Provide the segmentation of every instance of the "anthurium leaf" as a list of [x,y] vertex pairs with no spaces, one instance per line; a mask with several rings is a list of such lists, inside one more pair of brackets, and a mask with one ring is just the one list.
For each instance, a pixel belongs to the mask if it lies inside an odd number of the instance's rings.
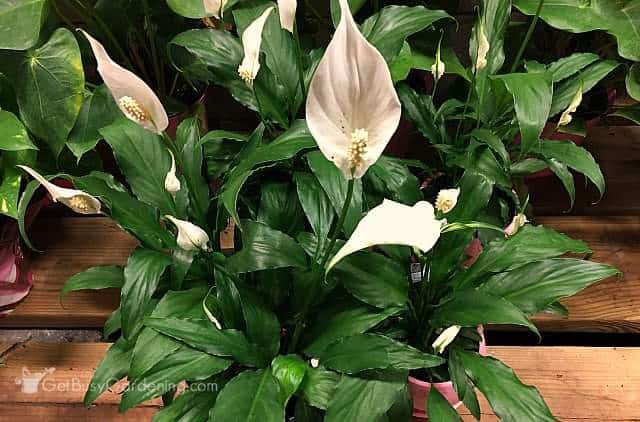
[[508,422],[530,421],[551,422],[556,421],[540,394],[534,387],[525,385],[517,378],[512,369],[496,359],[491,357],[484,357],[474,352],[460,351],[459,355],[466,372],[478,389],[484,394],[496,415],[503,421]]
[[27,149],[38,149],[31,140],[23,124],[13,113],[4,110],[0,110],[0,150],[7,151],[17,151]]
[[5,0],[0,5],[0,49],[19,50],[25,50],[32,47],[38,40],[40,32],[40,27],[46,15],[46,0]]
[[408,205],[413,205],[423,198],[422,194],[419,189],[420,185],[417,178],[409,171],[408,167],[399,160],[386,156],[381,156],[365,175],[365,179],[374,186],[377,191],[383,194],[383,196]]
[[445,361],[440,357],[424,353],[412,347],[384,336],[372,334],[360,334],[343,338],[329,345],[319,356],[320,361],[324,366],[343,373],[352,374],[371,369],[410,369],[429,368],[441,365]]
[[376,309],[366,305],[353,302],[333,304],[320,311],[312,321],[307,331],[307,336],[310,342],[304,351],[307,355],[316,357],[320,355],[328,345],[341,338],[365,332],[391,316],[400,312],[403,308],[387,308],[383,310]]
[[532,262],[560,256],[570,252],[577,254],[590,254],[591,250],[583,241],[571,239],[567,236],[552,229],[541,226],[526,225],[520,229],[516,235],[506,239],[497,239],[491,242],[486,246],[476,262],[468,269],[456,276],[453,283],[460,288],[468,286],[485,274],[497,273],[510,269],[514,269]]
[[516,306],[526,314],[531,315],[543,310],[559,299],[572,296],[595,282],[620,274],[619,270],[611,266],[583,260],[562,258],[550,259],[530,263],[514,270],[497,274],[491,277],[478,288],[479,291],[504,298]]
[[230,257],[227,262],[227,268],[233,272],[242,273],[268,269],[288,267],[306,267],[306,257],[303,250],[293,238],[264,224],[249,220],[243,220],[243,249]]
[[99,266],[90,268],[73,276],[66,281],[64,286],[60,292],[60,295],[63,296],[69,292],[78,290],[89,289],[120,288],[124,285],[124,277],[123,268],[118,266]]
[[149,399],[160,396],[184,380],[192,381],[197,380],[202,380],[221,372],[228,368],[232,362],[182,345],[181,348],[165,357],[146,373],[144,377],[129,384],[123,395],[119,408],[123,412]]
[[[614,36],[618,43],[618,53],[623,57],[635,61],[640,61],[640,16],[637,12],[638,2],[634,0],[626,2],[613,2],[605,0],[593,0],[586,2],[582,0],[555,0],[544,5],[539,16],[548,24],[559,29],[575,33],[581,33],[596,30],[603,30]],[[531,15],[535,14],[538,6],[538,0],[514,0],[514,5],[523,13]]]
[[494,79],[503,82],[507,89],[511,94],[513,98],[516,115],[519,124],[521,135],[521,155],[526,154],[538,141],[544,127],[548,120],[552,102],[553,94],[553,90],[551,78],[548,73],[516,73],[511,74],[495,76]]
[[627,92],[631,97],[637,101],[640,101],[640,64],[636,63],[630,67],[625,80]]
[[67,143],[68,147],[79,161],[85,153],[93,149],[102,137],[99,132],[100,129],[111,124],[120,116],[120,112],[111,95],[105,85],[101,85],[92,92],[94,93],[88,93],[85,97],[76,122],[70,134]]
[[284,402],[282,402],[278,383],[269,368],[256,371],[244,371],[228,382],[219,394],[215,405],[211,411],[209,420],[213,422],[281,422],[285,420]]
[[62,28],[55,31],[49,40],[42,46],[11,57],[11,77],[13,81],[22,120],[32,133],[47,142],[56,157],[62,151],[68,136],[74,125],[82,104],[84,88],[84,75],[79,47],[75,38],[69,30]]
[[396,262],[380,254],[371,252],[359,252],[345,258],[337,265],[334,270],[339,281],[354,297],[370,305],[382,308],[393,306],[403,306],[408,300],[408,275],[406,269]]
[[174,37],[169,44],[169,53],[173,63],[181,70],[183,75],[189,80],[205,82],[212,82],[227,89],[236,100],[252,110],[257,110],[257,105],[252,90],[238,77],[237,70],[244,56],[242,45],[239,38],[224,29],[197,29],[183,32]]
[[363,22],[361,29],[363,34],[381,53],[388,62],[392,60],[399,53],[406,38],[427,28],[437,21],[446,18],[450,18],[449,14],[442,10],[431,10],[421,6],[413,6],[415,7],[393,5],[385,7],[376,14],[371,16]]
[[621,64],[614,60],[601,60],[590,65],[575,75],[554,86],[553,100],[549,114],[550,117],[555,115],[565,110],[568,106],[578,90],[581,86],[583,94],[591,90],[595,85],[603,79]]
[[294,175],[299,200],[302,207],[311,227],[318,238],[324,239],[328,236],[335,213],[330,201],[316,177],[309,173],[297,172]]
[[326,410],[330,401],[334,394],[337,385],[340,379],[340,375],[335,372],[327,370],[321,367],[316,368],[308,367],[305,375],[300,387],[301,394],[308,403],[313,406],[320,409]]
[[[348,188],[348,183],[338,168],[331,162],[324,157],[320,151],[314,151],[306,155],[309,166],[332,203],[336,213],[340,213],[345,202]],[[350,235],[359,221],[363,210],[362,189],[362,183],[360,178],[355,183],[353,196],[343,226],[346,234]]]
[[109,348],[104,357],[98,366],[91,380],[84,397],[84,406],[89,407],[101,394],[127,374],[129,368],[131,357],[131,346],[124,338],[120,338]]
[[194,348],[213,355],[223,357],[232,357],[239,362],[251,366],[261,366],[264,362],[256,355],[254,347],[250,345],[243,332],[233,329],[218,330],[209,320],[202,320],[167,317],[158,318],[154,317],[145,318],[145,325],[163,334],[185,343]]
[[142,326],[142,320],[144,316],[144,307],[154,293],[157,286],[164,271],[171,263],[170,257],[159,252],[143,249],[137,249],[131,255],[124,270],[124,284],[121,291],[121,315],[123,336],[127,339],[133,339],[138,333]]
[[91,172],[89,175],[73,178],[76,187],[97,197],[109,208],[111,217],[124,229],[132,233],[145,246],[155,250],[159,250],[175,244],[175,240],[171,234],[160,225],[160,218],[157,208],[137,200],[124,190],[118,187],[112,175],[99,172]]
[[407,371],[377,371],[353,376],[343,376],[338,384],[334,395],[328,406],[325,417],[325,422],[363,421],[374,421],[385,414],[396,401],[398,395],[403,391],[407,381]]
[[548,65],[547,70],[551,75],[554,84],[574,75],[578,72],[599,59],[599,55],[592,53],[575,53],[571,55],[558,60]]
[[543,141],[536,146],[534,151],[540,155],[548,159],[554,159],[566,165],[570,168],[585,175],[597,188],[602,198],[605,190],[605,181],[601,169],[591,154],[585,148],[578,146],[572,142],[568,141]]
[[282,355],[276,357],[271,364],[272,373],[278,382],[280,387],[282,402],[286,404],[292,395],[297,391],[305,377],[308,366],[298,355]]
[[213,407],[217,397],[217,391],[197,391],[189,389],[181,394],[169,405],[162,408],[154,414],[152,422],[189,422],[204,421],[208,419],[209,410]]
[[428,395],[426,410],[428,410],[428,418],[433,421],[454,422],[462,421],[461,417],[437,388],[431,388]]
[[517,307],[501,297],[474,290],[464,290],[456,293],[454,297],[439,305],[435,310],[432,316],[432,323],[437,327],[448,327],[452,325],[458,325],[466,327],[473,327],[483,324],[511,324],[523,326],[538,334],[536,327],[532,324],[524,313]]
[[571,208],[573,208],[575,200],[575,186],[573,174],[569,170],[567,165],[561,162],[554,158],[552,158],[546,161],[552,172],[560,179],[565,189],[569,195],[571,204]]

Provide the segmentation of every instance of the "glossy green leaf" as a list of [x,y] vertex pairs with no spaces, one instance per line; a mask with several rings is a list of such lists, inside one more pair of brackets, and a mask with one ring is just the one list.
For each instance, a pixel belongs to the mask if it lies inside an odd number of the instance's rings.
[[635,106],[630,106],[619,109],[610,115],[624,118],[629,120],[633,122],[638,125],[640,125],[640,105],[633,105]]
[[433,421],[454,422],[462,421],[461,417],[437,388],[431,388],[429,392],[427,402],[428,418]]
[[481,356],[477,353],[461,351],[460,358],[466,372],[480,391],[484,394],[496,415],[503,421],[508,422],[533,421],[546,422],[552,422],[556,421],[540,394],[534,387],[525,385],[516,377],[513,370],[494,358]]
[[[41,185],[36,182],[34,189],[32,186],[33,181],[28,184],[23,197],[26,202],[19,201],[24,172],[15,166],[20,164],[31,166],[35,165],[37,157],[37,151],[30,149],[16,151],[4,151],[1,156],[0,175],[1,179],[0,188],[0,213],[19,220],[20,230],[24,237],[24,217],[26,210],[26,206],[31,197],[31,190],[36,189]],[[25,238],[27,245],[29,240]]]
[[497,155],[501,160],[503,165],[507,165],[510,161],[510,157],[502,141],[494,132],[489,129],[480,128],[482,129],[475,129],[470,133],[471,137],[482,143],[483,143],[490,147]]
[[552,158],[547,160],[547,164],[552,171],[561,181],[570,198],[571,206],[572,209],[575,201],[575,186],[573,174],[569,171],[568,166],[556,159]]
[[528,158],[511,165],[510,171],[513,176],[522,176],[527,175],[538,172],[547,168],[548,167],[548,163],[542,160],[532,158]]
[[387,337],[373,334],[360,334],[343,338],[327,346],[318,357],[322,365],[343,373],[352,374],[371,369],[393,369],[404,370],[435,367],[445,362],[442,358],[422,352],[410,346]]
[[260,348],[260,351],[266,361],[270,360],[279,352],[281,328],[276,314],[266,306],[263,300],[251,290],[247,289],[241,289],[240,292],[243,316],[245,321],[247,338],[254,344]]
[[49,40],[42,46],[13,57],[12,72],[11,78],[14,83],[21,119],[33,134],[46,141],[56,156],[61,152],[74,125],[82,104],[85,80],[79,47],[75,38],[69,30],[61,28],[55,31]]
[[96,369],[85,394],[83,403],[85,407],[89,407],[101,394],[127,374],[129,368],[131,357],[131,347],[124,338],[120,338],[109,348],[102,360]]
[[167,4],[171,9],[172,11],[181,16],[188,18],[194,19],[198,19],[209,16],[211,15],[206,12],[203,0],[167,0]]
[[189,193],[191,214],[200,226],[206,227],[206,216],[209,206],[209,189],[206,180],[203,176],[203,152],[200,140],[200,120],[196,117],[192,117],[182,122],[177,129],[176,142],[179,147],[181,158],[182,171],[187,184]]
[[423,198],[418,180],[409,170],[407,166],[397,159],[383,155],[373,164],[365,175],[365,179],[374,186],[376,190],[384,195],[384,197],[409,205],[413,205]]
[[303,225],[304,218],[302,208],[298,199],[298,193],[296,188],[292,183],[268,182],[261,185],[261,194],[257,220],[277,230],[290,234],[298,232]]
[[0,5],[0,49],[21,50],[25,50],[32,47],[38,40],[40,32],[40,26],[46,15],[46,0],[4,0]]
[[439,143],[442,139],[439,129],[436,124],[435,119],[436,112],[433,105],[431,97],[419,94],[406,84],[402,83],[397,85],[397,89],[398,95],[403,107],[403,111],[416,126],[416,127],[429,142],[434,143]]
[[542,311],[557,300],[574,295],[583,289],[598,281],[620,274],[618,270],[611,266],[594,262],[574,259],[548,259],[537,262],[533,262],[511,271],[496,274],[480,285],[478,290],[496,296],[503,297],[529,315]]
[[468,173],[473,174],[480,175],[491,183],[501,186],[506,189],[511,189],[512,182],[506,169],[498,160],[490,147],[480,146],[472,150],[470,148],[469,151],[460,156],[460,160],[450,159],[450,162],[456,164],[465,169]]
[[552,102],[553,92],[552,82],[549,73],[517,73],[497,76],[493,79],[503,82],[507,89],[511,94],[513,98],[516,115],[520,129],[521,135],[521,155],[525,154],[539,141],[539,137],[549,117]]
[[69,292],[74,291],[88,289],[121,288],[124,283],[124,275],[122,267],[116,266],[97,266],[76,274],[67,280],[60,292],[60,296],[63,296]]
[[131,340],[137,335],[142,326],[142,320],[144,316],[144,307],[151,298],[157,287],[161,277],[166,268],[170,265],[171,261],[169,257],[159,252],[142,249],[136,249],[129,258],[126,266],[124,270],[124,284],[121,291],[121,305],[120,303],[122,326],[122,330],[124,338]]
[[[581,33],[596,30],[603,30],[614,36],[618,43],[618,52],[621,56],[634,61],[640,61],[640,14],[638,10],[639,0],[632,0],[624,2],[618,2],[607,0],[555,0],[544,4],[540,16],[544,21],[553,27],[575,33]],[[525,14],[534,15],[538,6],[538,0],[514,0],[514,5]]]
[[598,55],[593,53],[575,53],[571,55],[560,59],[548,65],[546,70],[551,74],[554,84],[574,75],[578,72],[599,59]]
[[0,110],[0,150],[7,151],[17,151],[27,149],[38,149],[31,140],[22,122],[12,113],[4,110]]
[[[25,220],[26,212],[33,196],[40,186],[40,182],[33,180],[26,185],[18,203],[18,225],[21,238],[30,249],[37,251],[31,242],[27,234],[27,230]],[[5,207],[10,211],[10,205],[6,204]]]
[[271,364],[272,373],[278,382],[280,387],[282,402],[286,404],[292,395],[297,391],[305,377],[308,365],[297,355],[282,355],[276,357]]
[[[402,48],[398,54],[389,64],[392,79],[394,83],[405,80],[412,69],[418,69],[430,72],[435,60],[435,55],[426,55],[411,48],[408,42],[405,41]],[[458,75],[470,82],[471,78],[468,71],[462,64],[454,51],[444,47],[441,52],[441,59],[445,64],[445,73]]]
[[458,396],[465,406],[476,419],[476,420],[480,420],[481,416],[481,412],[475,388],[465,371],[464,366],[460,358],[459,353],[463,349],[454,343],[449,348],[448,370],[455,390]]
[[242,133],[217,130],[209,132],[202,137],[200,141],[204,151],[204,160],[206,164],[207,177],[211,180],[217,179],[224,175],[229,169],[234,159],[246,144],[248,136]]
[[427,28],[439,20],[450,17],[444,10],[431,10],[421,6],[413,6],[415,7],[391,5],[384,8],[364,21],[361,28],[362,33],[369,42],[377,48],[388,62],[392,60],[400,51],[406,38]]
[[316,177],[309,173],[295,172],[294,177],[296,184],[298,197],[308,221],[317,237],[324,240],[328,236],[335,214],[335,212],[329,199]]
[[335,372],[327,370],[321,367],[316,368],[308,367],[306,374],[300,386],[300,391],[303,398],[311,405],[317,408],[325,410],[333,396],[338,383],[340,379],[340,375]]
[[640,64],[636,63],[630,67],[625,80],[627,92],[631,97],[637,101],[640,101]]
[[213,407],[217,397],[217,391],[198,391],[191,389],[185,391],[181,394],[169,405],[162,408],[155,413],[151,422],[188,422],[207,421],[210,409]]
[[210,422],[282,422],[285,418],[284,404],[281,399],[278,383],[268,368],[255,371],[245,371],[238,375],[227,384],[219,394],[218,399],[210,415]]
[[448,327],[452,325],[459,325],[465,327],[473,327],[484,324],[511,324],[523,326],[528,328],[535,333],[538,333],[536,327],[532,324],[524,313],[514,305],[501,297],[474,290],[458,291],[452,298],[436,307],[431,320],[435,327]]

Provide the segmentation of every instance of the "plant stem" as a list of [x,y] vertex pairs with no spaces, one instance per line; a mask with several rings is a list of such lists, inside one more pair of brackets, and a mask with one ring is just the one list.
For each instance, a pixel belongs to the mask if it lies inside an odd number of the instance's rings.
[[539,0],[538,7],[534,16],[529,26],[528,30],[522,43],[519,49],[515,59],[509,72],[513,74],[518,67],[521,59],[528,44],[532,36],[536,26],[543,6],[546,0]]
[[337,236],[344,223],[353,195],[355,183],[355,179],[353,178],[348,181],[347,193],[339,219],[335,226],[334,226],[330,235],[330,241],[328,246],[325,252],[320,265],[321,268],[324,268],[335,245],[337,238]]
[[[298,72],[299,81],[301,92],[303,102],[307,96],[305,83],[304,70],[302,60],[302,50],[298,30],[296,22],[294,30],[294,38],[296,50],[296,57]],[[295,116],[292,116],[292,120],[295,119]]]

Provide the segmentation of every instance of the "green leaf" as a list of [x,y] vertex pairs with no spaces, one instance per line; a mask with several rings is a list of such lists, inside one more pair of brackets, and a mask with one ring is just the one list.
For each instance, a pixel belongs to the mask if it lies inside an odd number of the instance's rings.
[[122,413],[149,399],[160,396],[184,380],[203,380],[227,369],[232,362],[184,346],[170,354],[157,364],[140,379],[135,380],[129,384],[123,395],[119,408]]
[[84,397],[84,406],[88,408],[101,394],[127,374],[129,368],[131,357],[131,347],[124,338],[120,338],[109,348],[104,357],[98,366],[91,380]]
[[629,120],[633,122],[638,125],[640,125],[640,105],[633,105],[635,106],[630,106],[618,109],[615,113],[611,113],[611,116],[615,116],[624,118]]
[[359,252],[343,259],[335,268],[335,273],[341,284],[356,298],[370,305],[385,309],[390,306],[403,306],[408,300],[408,278],[407,269],[396,262],[380,254],[371,252]]
[[[320,151],[315,151],[305,155],[309,166],[332,203],[336,213],[340,213],[346,199],[348,183],[338,168],[331,162],[325,158]],[[347,235],[351,234],[355,228],[361,217],[363,209],[362,190],[362,183],[359,178],[355,183],[353,196],[344,222],[344,228]]]
[[78,290],[89,289],[122,288],[124,281],[124,275],[122,267],[116,266],[97,266],[76,274],[67,280],[64,286],[60,292],[60,296],[63,296],[69,292]]
[[510,171],[513,176],[522,176],[527,175],[538,172],[547,168],[548,167],[548,163],[542,160],[531,158],[529,158],[524,160],[517,162],[511,165]]
[[248,138],[245,134],[218,130],[207,132],[201,139],[199,143],[203,146],[208,178],[212,180],[218,179],[228,171],[234,159],[246,144]]
[[142,320],[144,316],[144,308],[155,291],[162,275],[166,268],[170,265],[171,261],[170,257],[158,252],[142,249],[136,249],[129,258],[126,266],[124,270],[124,284],[121,291],[121,305],[120,303],[123,336],[129,340],[133,339],[138,333],[142,326]]
[[258,110],[253,91],[238,77],[237,70],[244,56],[242,45],[238,37],[223,29],[197,29],[183,32],[174,37],[169,44],[169,55],[173,62],[188,80],[204,82],[212,82],[227,89],[238,102],[253,110]]
[[207,13],[204,6],[204,2],[201,0],[167,0],[167,5],[177,14],[184,17],[194,19],[198,19],[212,15]]
[[365,332],[374,327],[389,317],[400,312],[403,308],[388,308],[381,310],[373,308],[364,304],[352,303],[348,302],[345,304],[340,303],[327,306],[319,311],[307,330],[306,337],[311,340],[304,350],[307,355],[312,356],[319,356],[328,345],[341,338]]
[[503,165],[506,165],[510,163],[510,158],[508,153],[502,141],[493,131],[489,129],[479,128],[480,129],[475,129],[471,132],[470,136],[480,142],[485,144],[494,151],[501,160]]
[[566,165],[572,169],[585,175],[597,188],[601,197],[604,195],[605,187],[605,182],[604,177],[599,166],[591,154],[585,148],[578,146],[574,143],[569,141],[557,141],[544,141],[538,144],[534,151],[547,159],[554,159]]
[[578,72],[599,59],[598,55],[593,53],[575,53],[571,55],[560,59],[550,64],[546,67],[548,72],[550,73],[554,84],[574,75]]
[[436,125],[435,118],[436,111],[433,106],[432,98],[426,95],[421,95],[406,84],[402,83],[397,85],[397,91],[403,107],[403,111],[416,126],[422,135],[432,143],[439,143],[442,139],[439,129]]
[[539,141],[539,137],[549,117],[553,95],[552,82],[549,73],[516,73],[512,74],[495,76],[493,80],[498,80],[502,82],[513,97],[516,115],[519,124],[521,135],[521,155],[525,154]]
[[282,402],[286,404],[292,395],[297,392],[306,374],[308,365],[297,355],[282,355],[276,357],[271,364],[272,373],[278,382],[280,387]]
[[442,10],[431,10],[421,6],[417,6],[413,7],[392,5],[385,7],[378,13],[369,17],[362,25],[361,30],[366,39],[376,47],[388,62],[392,61],[393,59],[400,51],[406,38],[427,28],[437,21],[446,18],[450,18],[449,14]]
[[101,85],[85,97],[76,122],[70,134],[67,143],[68,147],[79,161],[85,153],[93,149],[102,137],[99,132],[100,129],[111,124],[120,116],[120,112],[111,95],[105,85]]
[[262,185],[259,209],[257,218],[258,222],[264,223],[274,229],[290,234],[298,232],[302,225],[303,221],[303,213],[295,186],[289,183],[271,182],[267,182]]
[[249,340],[260,348],[265,361],[271,360],[277,354],[280,344],[281,327],[277,317],[263,302],[261,298],[250,289],[241,289],[240,293],[242,306],[242,310],[246,326],[246,334]]
[[316,177],[309,173],[295,172],[294,177],[296,185],[298,197],[305,214],[314,232],[319,239],[326,239],[329,233],[334,218],[335,212],[328,197]]
[[[241,223],[236,208],[236,204],[239,193],[247,179],[258,169],[279,161],[287,160],[294,157],[302,150],[314,148],[316,144],[309,132],[305,120],[296,120],[289,129],[268,144],[258,146],[246,152],[228,175],[222,188],[220,197],[226,209],[240,227]],[[254,136],[261,137],[261,133]]]
[[371,334],[360,334],[343,338],[329,345],[319,356],[320,360],[324,366],[343,373],[352,374],[371,369],[393,369],[404,370],[435,367],[445,362],[442,358],[422,352],[412,347],[384,336]]
[[189,389],[181,394],[169,405],[162,408],[154,414],[152,422],[191,422],[204,421],[208,420],[209,410],[213,407],[217,397],[217,391],[196,391]]
[[559,299],[572,296],[595,282],[620,274],[618,270],[611,266],[588,261],[573,259],[548,259],[537,262],[533,262],[511,271],[497,274],[491,277],[478,288],[479,291],[504,298],[516,306],[526,314],[531,315],[541,311]]
[[79,47],[75,38],[69,30],[61,28],[55,31],[47,43],[39,47],[11,57],[12,65],[11,77],[13,81],[22,120],[33,134],[46,141],[56,156],[61,152],[74,125],[82,104],[85,80]]
[[255,371],[245,371],[233,378],[221,391],[211,412],[209,420],[213,422],[282,422],[285,418],[284,404],[281,399],[278,383],[268,368]]
[[[339,0],[330,0],[330,9],[331,17],[334,28],[338,25],[341,19],[341,11],[339,3]],[[350,7],[351,12],[355,15],[362,7],[368,0],[347,0]]]
[[[435,56],[427,56],[418,51],[413,51],[408,42],[405,41],[402,48],[399,53],[389,64],[391,75],[394,83],[405,80],[412,69],[418,69],[430,72],[435,60]],[[445,64],[445,74],[454,74],[459,76],[470,82],[471,78],[468,71],[462,64],[454,51],[444,47],[441,52],[441,59]]]
[[[556,0],[545,4],[541,11],[540,17],[548,24],[559,29],[575,33],[581,33],[596,30],[603,30],[614,36],[618,43],[618,53],[623,57],[635,61],[640,61],[640,15],[637,10],[638,4],[637,0],[622,2],[615,2],[603,0],[592,1],[576,0]],[[514,5],[525,14],[534,15],[538,6],[538,0],[514,0]]]
[[324,422],[367,421],[375,421],[389,410],[405,387],[407,382],[407,374],[404,370],[399,372],[389,371],[358,375],[356,376],[343,376],[337,387],[334,395],[328,406]]
[[25,50],[32,47],[38,40],[40,32],[40,26],[46,15],[46,0],[5,0],[0,5],[0,49],[19,50]]
[[457,275],[452,283],[459,288],[467,287],[481,279],[482,275],[501,272],[510,269],[514,269],[532,262],[560,256],[570,252],[577,254],[590,254],[591,250],[583,241],[571,239],[567,236],[552,229],[541,226],[524,225],[515,235],[505,239],[497,239],[486,245],[483,251],[473,266]]
[[547,164],[552,171],[561,181],[565,189],[569,195],[571,203],[571,208],[573,208],[575,200],[575,187],[573,174],[569,171],[568,166],[556,159],[552,158],[547,160]]
[[449,373],[455,389],[459,397],[465,406],[476,419],[476,420],[480,420],[481,416],[481,411],[474,385],[466,374],[465,369],[459,356],[459,353],[462,348],[454,343],[454,344],[449,347],[449,354],[448,365]]
[[200,134],[199,119],[195,116],[182,122],[179,126],[177,130],[176,142],[180,147],[182,171],[187,184],[189,193],[191,214],[200,227],[206,227],[206,216],[209,206],[209,189],[206,180],[203,176],[203,154],[202,147],[200,143]]
[[249,220],[243,220],[243,249],[229,258],[226,265],[231,271],[239,273],[251,272],[260,270],[290,267],[306,267],[306,257],[302,249],[293,238],[264,224]]
[[203,352],[222,357],[232,357],[240,363],[250,366],[261,366],[269,363],[261,361],[256,354],[255,349],[248,341],[243,332],[233,329],[218,330],[210,321],[167,317],[158,318],[154,317],[145,318],[145,325],[165,335],[169,336]]
[[461,417],[437,388],[431,388],[429,392],[427,401],[428,405],[426,407],[428,411],[428,418],[433,421],[454,422],[462,421]]
[[[21,188],[21,183],[23,179],[23,171],[16,166],[19,164],[34,166],[36,162],[37,152],[31,149],[17,151],[8,151],[2,152],[0,159],[1,163],[0,168],[0,176],[2,181],[0,184],[0,213],[19,220],[21,233],[23,232],[24,214],[32,193],[27,191],[30,189],[31,184],[28,184],[23,197],[26,201],[24,205],[21,201],[20,206],[24,206],[24,208],[19,208],[19,203]],[[36,182],[36,190],[40,184]],[[25,238],[27,245],[28,239]]]
[[452,163],[458,165],[466,170],[470,173],[482,176],[492,184],[496,184],[506,189],[511,189],[512,182],[507,171],[498,161],[491,148],[482,146],[478,146],[462,155],[456,161],[455,157],[449,161]]
[[523,326],[538,334],[536,327],[532,324],[523,312],[505,299],[482,292],[474,290],[458,291],[451,299],[441,304],[435,309],[431,320],[435,327],[447,327],[453,325],[459,325],[465,327],[473,327],[483,324],[513,324]]
[[459,355],[466,372],[476,386],[486,397],[495,413],[502,421],[509,422],[531,421],[550,422],[556,421],[538,391],[533,387],[525,385],[517,378],[512,369],[508,367],[493,357],[485,357],[473,352],[460,351]]
[[627,91],[630,96],[637,101],[640,101],[640,63],[636,63],[630,67],[625,80]]
[[340,379],[340,375],[332,371],[327,370],[321,367],[316,368],[308,367],[304,378],[300,386],[300,391],[303,398],[311,405],[320,409],[326,410],[330,401],[334,394],[337,385]]
[[104,324],[103,331],[103,336],[106,340],[113,334],[121,329],[121,324],[120,309],[119,307],[114,311],[113,311]]
[[[27,246],[32,250],[38,251],[32,244],[27,234],[25,220],[26,212],[30,202],[33,196],[37,190],[40,186],[39,182],[35,180],[31,180],[25,188],[18,204],[18,220],[19,230],[21,237]],[[9,205],[6,209],[10,210]]]
[[4,110],[0,110],[0,150],[9,151],[16,151],[28,149],[38,149],[31,140],[22,122],[12,113]]
[[373,164],[365,175],[365,179],[373,185],[377,191],[383,194],[385,198],[389,198],[411,206],[423,198],[418,180],[409,170],[408,167],[399,160],[383,155]]

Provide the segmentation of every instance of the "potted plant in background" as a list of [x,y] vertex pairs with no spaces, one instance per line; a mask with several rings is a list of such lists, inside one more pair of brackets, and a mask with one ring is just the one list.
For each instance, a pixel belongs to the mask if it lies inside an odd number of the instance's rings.
[[[42,183],[53,198],[79,213],[108,215],[141,242],[124,266],[95,267],[71,277],[62,292],[88,288],[121,287],[121,303],[105,325],[105,336],[117,337],[95,373],[84,400],[87,406],[119,379],[129,379],[120,406],[123,411],[160,395],[166,405],[153,420],[274,421],[286,419],[339,421],[408,420],[421,408],[434,420],[458,420],[454,407],[461,401],[479,417],[474,386],[484,394],[502,421],[554,420],[536,389],[523,385],[505,365],[483,354],[480,326],[488,324],[518,324],[537,332],[527,316],[542,310],[563,310],[556,301],[618,271],[608,266],[560,256],[568,252],[588,255],[588,246],[547,228],[528,225],[511,191],[513,166],[528,166],[530,150],[541,156],[537,138],[550,112],[543,106],[533,125],[522,116],[519,105],[532,98],[513,87],[550,87],[548,73],[508,74],[495,79],[505,88],[488,88],[490,77],[479,62],[498,70],[502,20],[494,25],[493,9],[483,9],[475,51],[474,92],[484,93],[466,104],[452,99],[440,109],[402,84],[395,89],[389,67],[401,53],[406,38],[448,14],[422,7],[387,6],[357,26],[346,0],[339,1],[338,25],[329,45],[313,53],[303,49],[296,34],[295,9],[265,1],[226,5],[236,29],[216,28],[194,30],[178,35],[171,43],[183,52],[182,71],[225,86],[238,101],[256,111],[262,122],[249,134],[215,130],[202,135],[198,119],[188,119],[179,126],[175,140],[167,135],[168,117],[158,98],[142,79],[113,61],[97,38],[86,32],[107,90],[119,109],[116,119],[96,129],[111,147],[127,186],[100,170],[83,176],[59,174],[76,188],[63,188],[28,167],[22,168],[34,177],[21,201],[27,204],[35,187]],[[425,191],[405,161],[381,155],[401,120],[401,102],[418,128],[448,142],[436,142],[451,189],[440,192]],[[465,250],[479,228],[495,235],[472,264],[463,265]],[[437,387],[430,390],[428,406],[408,377],[431,383],[450,381],[458,397]],[[221,254],[220,236],[232,218],[239,236],[232,255]],[[507,209],[488,223],[480,211],[504,203]],[[223,175],[219,192],[211,195],[205,174]],[[457,137],[448,131],[447,119],[462,124]],[[504,234],[502,220],[511,213],[516,215]],[[504,97],[497,108],[487,99],[499,95]],[[521,144],[511,142],[519,130],[523,133]],[[512,166],[507,148],[519,155]],[[395,22],[412,22],[398,32]],[[591,164],[579,168],[593,174]]]

